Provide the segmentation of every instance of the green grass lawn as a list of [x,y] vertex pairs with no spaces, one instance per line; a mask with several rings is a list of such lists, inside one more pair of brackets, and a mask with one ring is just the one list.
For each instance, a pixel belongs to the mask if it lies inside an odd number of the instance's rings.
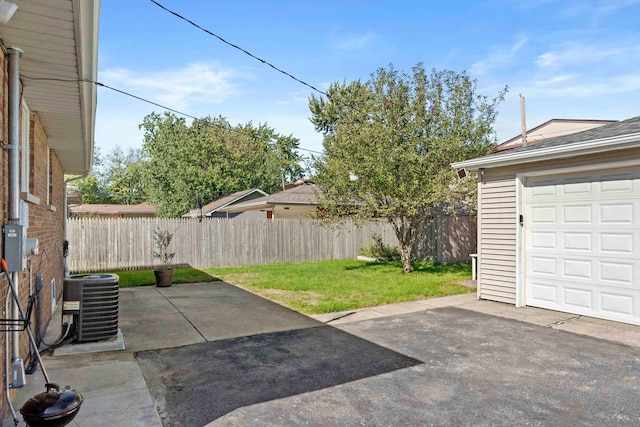
[[456,263],[442,264],[426,261],[413,262],[414,272],[404,275],[400,262],[388,263],[366,262],[355,260],[338,260],[310,263],[283,264],[205,269],[209,274],[220,278],[226,282],[239,286],[296,310],[309,314],[326,313],[421,299],[472,292],[474,289],[458,284],[463,280],[470,279],[471,273],[470,263]]
[[[220,280],[236,285],[298,311],[309,314],[334,312],[427,298],[473,292],[474,289],[461,285],[461,281],[470,279],[471,273],[470,263],[453,263],[443,264],[426,261],[413,262],[414,273],[403,274],[400,262],[383,263],[352,260],[335,260],[309,263],[280,264],[202,269],[175,269],[174,283],[190,283]],[[120,287],[151,285],[155,282],[152,270],[114,272],[120,276]]]
[[[111,271],[110,273],[119,275],[119,285],[124,288],[131,287],[155,285],[155,278],[153,270],[129,270],[125,271]],[[173,283],[189,283],[208,282],[221,280],[220,278],[214,277],[203,271],[191,268],[179,268],[174,270]]]

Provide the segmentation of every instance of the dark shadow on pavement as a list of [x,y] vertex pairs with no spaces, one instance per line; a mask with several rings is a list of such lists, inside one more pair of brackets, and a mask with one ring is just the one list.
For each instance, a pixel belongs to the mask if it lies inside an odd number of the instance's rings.
[[419,360],[406,356],[329,326],[320,326],[279,332],[269,333],[191,345],[177,348],[141,351],[136,356],[152,396],[159,405],[159,412],[165,426],[202,426],[238,408],[254,404],[313,391],[421,364]]

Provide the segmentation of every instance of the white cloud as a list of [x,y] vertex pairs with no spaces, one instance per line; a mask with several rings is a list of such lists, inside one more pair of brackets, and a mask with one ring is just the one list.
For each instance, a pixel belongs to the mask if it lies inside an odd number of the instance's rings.
[[525,46],[529,39],[525,37],[520,37],[510,46],[504,46],[504,45],[492,47],[493,52],[486,58],[476,62],[470,67],[470,74],[478,76],[487,73],[488,71],[510,65],[514,62],[516,54]]
[[598,78],[581,76],[576,74],[557,76],[551,79],[539,80],[534,80],[526,93],[536,96],[556,98],[560,97],[585,98],[614,95],[636,91],[640,91],[640,73],[637,74],[623,74],[615,76],[602,76]]
[[339,38],[335,35],[332,45],[335,50],[347,51],[351,51],[360,50],[368,46],[378,38],[375,34],[371,32],[367,32],[367,33],[359,35],[344,37],[346,38]]
[[549,51],[539,55],[535,61],[537,66],[543,68],[575,67],[587,63],[593,63],[605,61],[611,59],[617,61],[624,60],[624,58],[637,58],[640,54],[640,46],[636,45],[626,46],[622,46],[618,44],[614,46],[580,43],[567,43],[563,48]]
[[585,15],[591,18],[600,19],[606,18],[617,13],[626,8],[640,4],[640,0],[601,0],[597,2],[586,2],[582,1],[570,3],[565,9],[560,9],[562,15],[573,17],[577,15]]
[[138,96],[179,109],[183,109],[194,103],[201,103],[214,104],[222,102],[230,97],[239,90],[237,80],[250,78],[247,72],[223,67],[216,62],[200,62],[189,64],[182,68],[154,71],[135,71],[122,68],[102,70],[99,74],[100,81],[123,90],[128,90]]

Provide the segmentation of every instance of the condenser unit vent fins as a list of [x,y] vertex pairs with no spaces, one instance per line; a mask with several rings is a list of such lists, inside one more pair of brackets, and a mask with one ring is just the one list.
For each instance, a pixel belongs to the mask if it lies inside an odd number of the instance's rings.
[[85,275],[74,275],[64,281],[64,301],[78,300],[80,304],[77,314],[76,335],[76,341],[81,342],[98,341],[116,338],[118,329],[119,295],[119,276],[112,274],[89,274]]

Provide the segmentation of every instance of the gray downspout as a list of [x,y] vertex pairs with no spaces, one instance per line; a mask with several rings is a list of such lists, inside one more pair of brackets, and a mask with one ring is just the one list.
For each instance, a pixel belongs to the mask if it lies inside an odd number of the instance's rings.
[[[8,202],[9,224],[19,224],[20,218],[20,165],[19,150],[20,142],[19,138],[20,118],[20,94],[19,59],[22,55],[23,51],[20,49],[11,47],[7,49],[8,57],[8,140],[9,150],[8,173],[9,177],[8,182],[8,191],[9,195]],[[19,350],[19,333],[16,329],[12,334],[12,355],[14,360],[20,357]],[[19,272],[10,272],[16,292],[16,299],[19,298]],[[17,301],[14,298],[12,306],[12,319],[19,320],[20,316],[20,312]]]

